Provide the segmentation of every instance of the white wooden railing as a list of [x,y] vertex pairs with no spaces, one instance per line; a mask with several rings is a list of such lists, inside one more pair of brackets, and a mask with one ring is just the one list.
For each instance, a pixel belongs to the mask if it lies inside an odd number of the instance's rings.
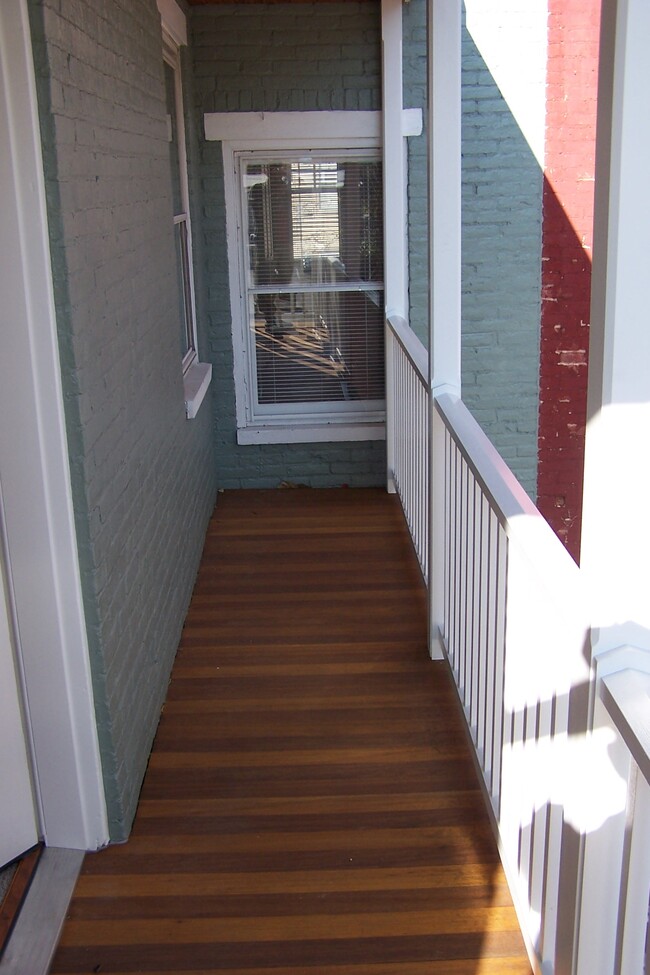
[[444,496],[436,502],[444,507],[441,563],[444,571],[443,604],[437,612],[442,642],[453,672],[498,831],[502,856],[525,937],[541,971],[565,970],[573,949],[573,932],[564,920],[575,915],[578,894],[577,855],[565,841],[567,830],[565,811],[573,802],[571,769],[577,758],[570,735],[570,714],[578,712],[589,673],[584,653],[588,633],[578,568],[461,401],[445,395],[436,398],[434,437],[439,465],[444,473]]
[[535,970],[542,975],[650,975],[648,920],[650,894],[650,653],[612,651],[591,663],[589,619],[580,571],[460,399],[430,390],[426,350],[401,318],[387,322],[391,473],[430,592],[432,644],[439,643],[451,668],[473,745],[508,879]]
[[584,874],[577,975],[648,975],[650,971],[650,932],[648,922],[650,896],[650,651],[622,645],[598,655],[595,662],[596,688],[592,734],[602,736],[607,749],[606,759],[597,771],[604,795],[609,797],[609,808],[599,827],[585,837]]
[[391,393],[393,430],[400,431],[394,439],[391,462],[391,477],[400,499],[424,579],[428,581],[429,565],[429,405],[428,354],[424,346],[402,318],[393,315],[387,321],[387,360],[389,370],[388,383]]
[[[460,399],[429,391],[427,352],[402,319],[390,319],[388,329],[391,394],[392,474],[425,578],[431,573],[432,621],[452,671],[475,751],[522,928],[539,972],[570,971],[578,897],[580,844],[572,841],[565,811],[576,806],[570,769],[576,758],[570,732],[570,716],[580,710],[581,691],[589,684],[589,669],[585,655],[587,630],[579,570]],[[434,498],[429,497],[429,451],[433,446]],[[430,523],[434,525],[432,569],[428,561]]]
[[602,679],[600,690],[601,699],[628,754],[626,782],[626,819],[623,839],[620,876],[615,888],[618,892],[617,926],[615,944],[614,975],[638,972],[647,975],[650,971],[650,834],[648,827],[650,820],[650,673],[627,668]]

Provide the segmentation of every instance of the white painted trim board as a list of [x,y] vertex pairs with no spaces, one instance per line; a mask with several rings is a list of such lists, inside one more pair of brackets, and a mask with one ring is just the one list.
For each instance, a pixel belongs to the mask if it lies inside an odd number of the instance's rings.
[[[11,216],[0,229],[3,253],[11,256],[5,264],[2,291],[13,299],[3,306],[3,313],[13,317],[13,326],[4,333],[4,353],[0,361],[0,454],[9,556],[19,629],[26,701],[34,749],[35,770],[42,810],[42,833],[48,845],[92,850],[108,842],[108,828],[81,585],[72,499],[49,250],[49,240],[33,61],[26,0],[5,0],[0,6],[0,97],[5,98],[5,131],[0,133],[6,160],[0,191]],[[10,224],[18,226],[17,236],[5,239]]]
[[[367,138],[380,140],[382,135],[382,111],[315,111],[311,112],[242,112],[204,113],[205,138],[209,141],[227,141],[269,139],[276,144],[284,140],[293,141],[297,139],[314,140],[334,139],[339,140]],[[420,136],[422,130],[422,109],[402,109],[402,137]]]

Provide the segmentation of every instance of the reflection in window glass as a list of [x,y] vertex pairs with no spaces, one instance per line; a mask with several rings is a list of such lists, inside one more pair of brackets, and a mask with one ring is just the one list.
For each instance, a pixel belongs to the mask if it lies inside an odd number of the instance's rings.
[[259,161],[247,155],[242,161],[241,171],[247,211],[246,279],[250,353],[253,365],[257,413],[272,412],[279,404],[328,404],[321,409],[356,411],[379,408],[384,396],[382,186],[381,161],[344,154],[339,158],[316,158],[281,161]]

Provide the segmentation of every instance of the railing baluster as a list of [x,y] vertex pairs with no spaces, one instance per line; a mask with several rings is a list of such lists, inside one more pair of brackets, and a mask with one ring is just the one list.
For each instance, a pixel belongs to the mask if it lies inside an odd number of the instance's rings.
[[449,556],[449,603],[448,626],[448,648],[451,667],[455,668],[456,658],[455,631],[455,611],[457,592],[456,565],[457,558],[456,531],[457,475],[456,468],[457,449],[453,439],[449,435],[449,517],[448,530],[449,542],[448,546]]
[[461,614],[459,622],[461,637],[463,697],[464,707],[468,708],[468,693],[469,689],[468,668],[468,630],[467,623],[470,609],[469,600],[470,558],[469,529],[470,525],[469,514],[470,510],[469,499],[469,471],[466,461],[462,458],[462,505],[461,509],[462,525],[461,567],[462,583]]
[[467,639],[466,664],[467,674],[466,686],[467,712],[470,729],[474,737],[474,709],[475,699],[474,676],[474,649],[475,589],[475,564],[476,556],[475,541],[476,535],[475,502],[476,486],[474,477],[468,466],[467,475],[468,479],[467,502],[467,564],[468,608],[466,621]]
[[489,534],[489,508],[485,496],[481,494],[479,503],[481,508],[481,525],[479,571],[479,587],[478,682],[477,739],[477,748],[485,773],[487,773],[487,751],[486,742],[487,720],[488,675],[489,661],[485,648],[489,646],[488,639],[490,539]]
[[494,722],[493,781],[495,786],[494,795],[497,801],[497,809],[500,805],[501,792],[502,755],[505,729],[504,710],[505,661],[506,647],[505,643],[507,566],[507,539],[500,525],[497,530],[496,606],[495,649]]
[[473,494],[472,498],[473,520],[473,544],[472,621],[471,648],[471,721],[475,742],[478,746],[479,727],[478,722],[480,698],[479,683],[480,638],[481,580],[480,576],[482,553],[481,544],[482,540],[481,521],[482,507],[481,503],[482,497],[476,480],[473,476]]
[[447,647],[449,647],[450,641],[451,595],[451,560],[452,556],[451,549],[451,438],[448,430],[444,427],[445,446],[444,450],[445,462],[445,469],[444,482],[445,486],[444,509],[445,555],[444,560],[445,572],[444,589],[445,595],[444,600],[445,604],[444,637]]
[[486,728],[485,761],[486,781],[490,796],[494,799],[497,790],[494,775],[494,766],[496,723],[496,666],[498,585],[498,523],[494,512],[490,511],[488,518],[488,576],[487,593],[488,611],[486,641],[486,711],[485,724]]
[[428,404],[428,387],[426,361],[426,351],[404,324],[389,320],[388,332],[392,350],[392,376],[394,391],[394,421],[395,439],[393,480],[400,499],[424,579],[428,581],[429,518],[428,513]]
[[460,639],[460,619],[462,599],[462,568],[461,563],[462,541],[461,521],[462,517],[462,471],[461,456],[458,447],[454,444],[454,480],[455,492],[453,526],[454,530],[453,540],[454,552],[454,617],[453,622],[454,666],[459,685],[462,686],[461,669],[462,665]]

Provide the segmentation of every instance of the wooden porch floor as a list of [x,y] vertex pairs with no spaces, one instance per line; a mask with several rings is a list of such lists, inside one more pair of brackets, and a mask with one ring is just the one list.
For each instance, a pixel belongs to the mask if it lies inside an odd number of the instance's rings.
[[51,972],[265,975],[531,975],[465,738],[447,666],[427,659],[424,589],[396,499],[379,490],[285,491],[222,493],[210,527],[200,571],[130,842],[87,856]]

